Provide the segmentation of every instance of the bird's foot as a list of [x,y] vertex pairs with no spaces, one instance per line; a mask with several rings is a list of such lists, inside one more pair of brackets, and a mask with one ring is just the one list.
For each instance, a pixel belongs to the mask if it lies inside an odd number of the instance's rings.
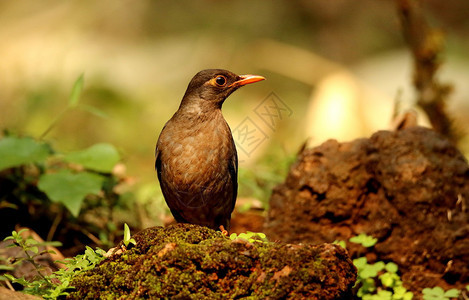
[[224,227],[223,225],[220,225],[219,228],[222,234],[226,236],[228,236],[228,232]]

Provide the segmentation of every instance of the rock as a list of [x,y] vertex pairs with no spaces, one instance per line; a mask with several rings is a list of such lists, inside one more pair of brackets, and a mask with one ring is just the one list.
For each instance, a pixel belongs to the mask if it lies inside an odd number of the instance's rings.
[[0,300],[39,300],[44,298],[26,294],[24,294],[20,292],[13,291],[3,287],[0,287]]
[[414,127],[395,132],[379,131],[368,139],[359,139],[346,143],[330,140],[315,148],[303,150],[296,163],[292,166],[285,182],[276,187],[270,200],[270,207],[264,231],[269,238],[289,243],[322,243],[348,239],[363,232],[379,239],[373,250],[359,246],[350,248],[352,256],[361,250],[361,255],[373,252],[376,260],[393,261],[399,265],[404,283],[413,291],[419,291],[423,288],[436,286],[461,288],[469,282],[469,167],[465,158],[449,141],[429,129]]
[[67,299],[115,299],[119,298],[132,299],[158,299],[162,298],[181,299],[229,299],[251,297],[255,299],[352,299],[352,288],[356,279],[356,270],[347,254],[346,250],[337,245],[325,244],[315,246],[303,244],[298,245],[258,242],[250,242],[241,239],[231,240],[220,233],[204,227],[186,224],[178,224],[166,227],[155,227],[144,230],[133,236],[137,245],[119,254],[114,254],[93,269],[76,276],[71,283],[77,289],[69,295]]

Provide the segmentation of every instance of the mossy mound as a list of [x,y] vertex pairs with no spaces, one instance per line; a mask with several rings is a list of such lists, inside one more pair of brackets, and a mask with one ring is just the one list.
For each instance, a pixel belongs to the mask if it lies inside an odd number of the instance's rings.
[[149,228],[135,235],[137,245],[122,253],[113,255],[92,270],[80,274],[74,278],[71,284],[76,288],[67,299],[154,299],[162,298],[181,299],[285,299],[352,299],[352,287],[356,279],[356,271],[346,251],[339,246],[330,244],[316,245],[297,245],[257,242],[252,243],[239,239],[233,241],[218,232],[200,226],[185,224],[178,224],[173,226]]

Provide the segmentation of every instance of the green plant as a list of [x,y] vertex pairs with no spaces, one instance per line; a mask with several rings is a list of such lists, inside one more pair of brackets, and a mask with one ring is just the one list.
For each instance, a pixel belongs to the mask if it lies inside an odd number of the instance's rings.
[[81,74],[74,83],[67,105],[63,111],[57,115],[55,119],[53,120],[49,126],[41,135],[39,139],[41,140],[53,129],[69,110],[74,108],[78,106],[80,97],[84,86],[84,74]]
[[26,239],[21,235],[28,230],[27,229],[23,229],[18,232],[13,231],[11,236],[5,237],[4,241],[12,240],[12,244],[6,246],[9,248],[14,247],[18,247],[22,248],[23,252],[25,253],[25,257],[18,257],[13,260],[13,265],[19,264],[24,262],[28,262],[34,266],[36,270],[38,275],[44,280],[47,285],[52,283],[47,279],[43,273],[44,269],[42,266],[36,263],[35,258],[43,254],[48,253],[55,253],[51,250],[44,250],[39,253],[39,246],[53,246],[55,247],[63,245],[59,242],[39,242],[35,240],[29,235]]
[[378,241],[379,240],[375,238],[364,233],[360,233],[360,234],[349,239],[349,241],[353,243],[360,244],[365,247],[368,248],[374,246]]
[[[71,109],[84,109],[100,116],[98,110],[84,105],[79,102],[84,83],[83,75],[76,80],[65,108],[49,126],[39,138],[16,135],[6,130],[0,140],[0,199],[2,208],[12,209],[11,219],[5,221],[8,226],[1,229],[4,236],[14,229],[15,221],[20,220],[26,226],[34,229],[47,240],[60,239],[65,242],[67,233],[80,233],[74,241],[83,242],[90,238],[95,244],[108,246],[114,243],[118,231],[115,218],[119,211],[125,209],[127,217],[129,204],[134,199],[130,197],[124,198],[118,188],[126,179],[122,176],[116,176],[115,167],[120,160],[119,152],[112,144],[99,143],[82,150],[60,153],[44,138]],[[50,232],[44,232],[47,227]],[[61,228],[60,234],[56,229]]]
[[[7,258],[0,256],[0,262],[1,260],[0,266],[0,270],[2,273],[6,271],[13,271],[14,269],[14,267],[6,264],[7,262]],[[0,281],[4,281],[8,280],[6,276],[0,275]]]
[[34,260],[36,257],[45,253],[54,253],[50,250],[45,250],[39,252],[39,246],[61,246],[60,242],[38,242],[30,237],[25,238],[21,235],[28,229],[23,229],[18,232],[13,231],[11,236],[6,237],[4,240],[12,240],[13,243],[7,247],[20,247],[25,254],[25,257],[17,257],[11,258],[14,265],[26,262],[32,264],[38,275],[30,281],[26,280],[24,277],[16,278],[10,274],[5,274],[4,279],[20,284],[24,287],[23,292],[26,293],[40,296],[46,299],[55,299],[60,296],[64,296],[68,294],[67,290],[73,288],[70,284],[71,278],[79,272],[93,268],[98,263],[104,259],[105,251],[98,248],[96,251],[87,246],[84,254],[60,261],[66,266],[50,275],[44,274],[44,268]]
[[240,233],[239,235],[235,233],[233,233],[230,235],[230,239],[232,240],[241,239],[245,240],[251,243],[256,242],[268,242],[268,239],[267,239],[265,234],[263,233],[259,233],[248,231],[245,233]]
[[124,235],[123,242],[126,248],[130,244],[136,245],[136,243],[135,239],[131,238],[130,230],[127,224],[125,222],[124,227]]
[[[353,260],[354,264],[357,269],[358,275],[356,286],[358,287],[357,296],[362,299],[367,300],[411,300],[413,297],[413,293],[409,291],[404,287],[399,275],[398,274],[398,265],[392,262],[385,263],[381,261],[371,264],[368,261],[366,257],[360,257]],[[362,233],[349,239],[350,242],[360,244],[367,248],[372,247],[377,243],[377,239]]]
[[[397,264],[390,262],[386,263],[379,261],[373,264],[369,264],[366,257],[360,257],[353,260],[354,265],[357,269],[358,276],[357,281],[355,286],[358,287],[357,296],[362,299],[367,300],[411,300],[413,297],[413,293],[407,290],[404,286],[398,274],[398,268]],[[462,292],[456,289],[452,289],[445,291],[440,287],[426,288],[422,290],[424,300],[448,300],[452,298],[458,298]],[[377,239],[362,233],[357,236],[350,238],[349,241],[353,243],[359,244],[367,248],[372,247],[377,243]],[[334,241],[334,244],[338,244],[345,248],[345,241]],[[467,285],[465,290],[469,291],[469,285]]]
[[[66,112],[80,105],[79,101],[84,84],[84,78],[82,74],[75,82],[66,107],[54,120],[42,134],[38,140],[30,137],[20,137],[6,133],[0,141],[0,170],[13,182],[20,182],[19,186],[25,186],[31,183],[37,183],[38,189],[47,195],[48,200],[64,205],[71,213],[75,217],[79,216],[80,208],[86,195],[91,194],[99,194],[106,179],[120,159],[119,153],[113,145],[101,143],[94,145],[84,150],[72,152],[64,155],[56,154],[50,145],[42,140],[51,131],[64,116]],[[68,165],[71,164],[79,165],[85,170],[77,170]],[[24,167],[31,167],[32,164],[34,170],[25,173]],[[30,175],[36,177],[26,181]],[[13,168],[12,172],[5,172]],[[20,183],[26,180],[25,184]],[[50,165],[46,163],[52,161]]]
[[363,299],[376,299],[374,300],[383,299],[398,299],[409,300],[413,298],[413,294],[406,290],[397,272],[399,267],[393,262],[385,263],[381,261],[372,264],[368,264],[366,257],[361,257],[353,260],[354,265],[357,267],[358,273],[358,277],[357,284],[361,286],[358,290],[357,295]]
[[[72,152],[65,154],[57,153],[50,144],[27,137],[8,135],[0,139],[0,185],[10,187],[0,191],[0,199],[3,207],[8,207],[16,210],[18,214],[27,214],[31,211],[35,211],[35,215],[26,218],[32,223],[35,219],[45,215],[49,218],[56,218],[55,222],[67,218],[66,213],[69,212],[73,218],[68,218],[68,222],[79,222],[78,218],[83,211],[89,211],[93,210],[94,214],[99,214],[96,219],[99,223],[90,225],[91,229],[82,225],[78,227],[88,236],[91,231],[95,232],[99,229],[99,234],[104,233],[102,242],[112,243],[117,229],[113,230],[110,226],[101,225],[113,223],[113,211],[119,208],[120,195],[116,193],[115,187],[123,181],[111,172],[120,159],[118,152],[115,147],[109,144],[96,144],[86,149]],[[51,221],[48,239],[52,239],[57,225],[53,225],[54,221]],[[51,215],[51,211],[59,212]]]
[[[82,203],[86,195],[91,194],[98,194],[101,190],[106,176],[95,172],[107,173],[109,174],[116,163],[120,160],[118,152],[112,145],[106,144],[97,144],[87,149],[70,153],[63,157],[64,163],[59,164],[60,155],[53,156],[53,151],[51,146],[43,142],[37,141],[28,137],[7,136],[0,140],[0,156],[2,159],[0,162],[0,171],[15,167],[19,169],[8,177],[13,181],[24,181],[28,175],[20,167],[33,163],[36,167],[36,171],[32,175],[39,175],[37,178],[37,187],[46,194],[51,201],[63,204],[76,218],[78,216]],[[68,167],[65,162],[79,164],[87,169],[80,171],[75,171]],[[54,164],[49,167],[43,163],[48,159],[54,159]],[[46,172],[49,170],[54,172]]]
[[332,243],[338,245],[345,249],[346,249],[346,242],[341,240],[336,240]]
[[438,287],[430,288],[424,288],[422,291],[424,300],[448,300],[452,298],[458,298],[460,294],[460,291],[456,289],[450,289],[446,291],[442,289],[443,288],[436,286]]

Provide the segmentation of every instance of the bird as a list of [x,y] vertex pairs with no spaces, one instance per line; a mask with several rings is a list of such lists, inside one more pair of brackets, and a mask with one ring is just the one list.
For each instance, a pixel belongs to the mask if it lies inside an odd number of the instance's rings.
[[221,230],[225,235],[230,228],[231,214],[234,208],[237,196],[238,184],[238,160],[236,148],[230,128],[223,116],[221,111],[224,101],[235,91],[242,86],[264,80],[264,76],[254,75],[237,75],[227,70],[219,69],[207,69],[199,72],[192,78],[183,97],[178,109],[162,129],[156,145],[155,156],[155,167],[164,198],[173,216],[178,223],[189,223],[203,226],[216,230]]

